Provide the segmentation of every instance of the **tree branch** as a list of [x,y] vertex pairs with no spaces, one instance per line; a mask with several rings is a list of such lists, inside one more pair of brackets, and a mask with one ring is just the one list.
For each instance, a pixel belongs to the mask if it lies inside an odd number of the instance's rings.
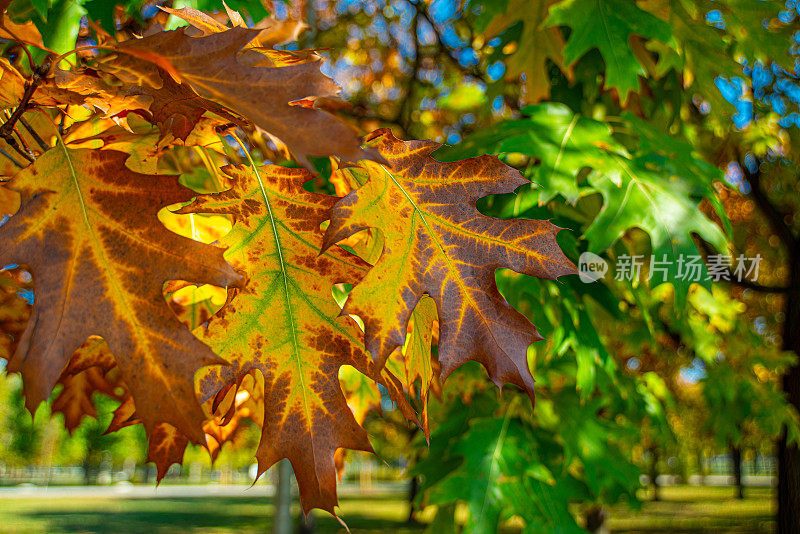
[[751,173],[745,164],[741,166],[745,176],[751,186],[751,193],[754,200],[759,209],[766,218],[772,229],[784,245],[792,258],[798,246],[798,241],[792,230],[785,222],[785,216],[769,198],[761,183],[761,176],[760,161],[756,158],[757,170]]
[[419,72],[421,64],[421,53],[419,39],[419,17],[422,16],[418,7],[413,17],[412,28],[414,47],[414,59],[412,65],[412,71],[405,88],[405,94],[402,102],[393,121],[402,125],[404,132],[408,131],[410,124],[411,115],[412,97],[414,93],[415,85],[418,81]]
[[19,121],[23,126],[26,129],[43,151],[47,151],[50,147],[44,141],[25,119],[23,116],[20,116]]
[[753,282],[746,280],[742,280],[742,281],[731,279],[730,282],[746,289],[751,289],[758,292],[767,293],[784,293],[788,292],[790,288],[787,286],[778,286],[764,285]]
[[[35,155],[26,142],[23,136],[20,132],[18,128],[15,127],[13,130],[21,146],[24,151],[32,160],[35,159]],[[20,116],[20,121],[22,118]]]
[[19,145],[17,141],[12,134],[8,135],[9,136],[1,135],[0,136],[11,148],[24,158],[30,163],[31,163],[35,160],[25,152]]
[[462,65],[454,54],[454,50],[445,44],[442,34],[438,27],[432,19],[428,12],[427,7],[422,0],[412,4],[416,9],[419,15],[423,17],[430,25],[434,33],[437,42],[437,46],[442,55],[449,59],[454,66],[463,73],[479,80],[485,84],[489,84],[490,82],[484,73],[475,67],[470,68]]
[[[756,282],[744,279],[738,280],[730,269],[719,265],[715,265],[715,268],[719,270],[724,270],[729,279],[723,279],[723,280],[732,284],[748,289],[763,293],[784,293],[788,292],[790,288],[787,286],[783,286],[763,285]],[[707,243],[701,240],[700,245],[705,256],[703,261],[708,264],[708,257],[712,252]]]

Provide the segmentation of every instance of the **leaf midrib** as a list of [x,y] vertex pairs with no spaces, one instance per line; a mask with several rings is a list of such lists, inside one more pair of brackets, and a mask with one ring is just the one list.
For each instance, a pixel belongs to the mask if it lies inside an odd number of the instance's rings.
[[490,461],[489,472],[487,479],[487,483],[482,504],[479,515],[481,522],[485,512],[489,498],[489,489],[495,477],[495,473],[498,468],[501,455],[510,421],[510,410],[507,410],[500,433],[498,436]]
[[[632,170],[626,162],[620,159],[620,163],[631,180],[631,186],[635,185],[650,202],[657,217],[661,225],[669,237],[669,241],[674,255],[678,255],[678,249],[677,244],[678,238],[673,233],[666,221],[666,219],[659,208],[655,200],[647,188],[644,182],[638,179],[634,174]],[[626,194],[622,204],[612,220],[612,223],[617,219],[624,208],[628,199],[629,189]]]
[[[243,144],[239,141],[250,163],[259,186],[268,213],[277,251],[284,291],[284,297],[287,315],[290,323],[292,347],[292,355],[296,368],[302,394],[307,424],[311,426],[312,420],[300,353],[299,341],[297,337],[297,331],[294,319],[294,312],[289,294],[288,275],[282,249],[280,237],[271,204],[256,164]],[[311,438],[310,442],[312,459],[316,471],[318,463],[316,461],[315,440]]]

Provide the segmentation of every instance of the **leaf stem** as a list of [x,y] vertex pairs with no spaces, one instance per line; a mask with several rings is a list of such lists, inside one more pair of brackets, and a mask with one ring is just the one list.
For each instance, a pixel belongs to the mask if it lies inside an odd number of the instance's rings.
[[52,71],[61,61],[67,59],[65,58],[69,56],[84,51],[96,49],[111,49],[110,47],[103,45],[88,45],[75,48],[58,56],[52,60],[51,64],[48,70],[48,75],[52,73]]

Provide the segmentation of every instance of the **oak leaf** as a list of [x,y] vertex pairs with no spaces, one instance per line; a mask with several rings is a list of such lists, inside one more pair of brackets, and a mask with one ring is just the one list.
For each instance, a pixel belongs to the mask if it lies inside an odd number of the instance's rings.
[[[126,427],[142,422],[136,418],[135,411],[135,406],[132,398],[129,394],[115,410],[112,415],[112,418],[107,429],[106,428],[105,435],[114,432]],[[153,439],[152,437],[148,439]]]
[[0,358],[10,359],[20,341],[30,315],[31,305],[22,295],[32,289],[29,273],[18,267],[14,269],[6,269],[0,270]]
[[[73,431],[85,417],[97,417],[94,394],[102,394],[120,402],[112,415],[106,434],[141,422],[136,415],[133,399],[124,383],[115,359],[106,342],[98,336],[91,336],[73,355],[57,382],[62,387],[51,403],[52,412],[64,414],[66,430]],[[164,286],[164,296],[178,319],[191,330],[206,322],[225,302],[224,289],[207,285],[198,287],[183,281],[169,281]],[[169,443],[149,444],[149,461],[155,462],[158,482],[164,477],[172,463],[181,462],[183,451],[190,442],[171,426],[159,428],[159,423],[150,438],[155,443],[163,436],[168,436]],[[215,459],[222,444],[236,432],[241,413],[237,410],[235,420],[222,426],[211,420],[205,422],[202,427],[206,437],[204,445]]]
[[73,354],[91,334],[105,338],[136,403],[136,410],[150,436],[157,423],[169,423],[196,442],[203,440],[201,427],[204,417],[194,391],[194,375],[202,366],[223,363],[207,346],[197,340],[169,309],[162,296],[162,285],[171,278],[223,286],[237,283],[242,279],[223,259],[221,249],[190,240],[164,230],[156,217],[160,207],[192,199],[193,193],[179,185],[175,176],[149,176],[130,171],[124,164],[127,154],[108,150],[72,150],[61,145],[46,152],[4,186],[20,194],[21,208],[0,229],[0,262],[28,265],[35,284],[35,303],[23,339],[9,363],[9,370],[22,372],[29,409],[46,399]]
[[[320,227],[337,198],[304,191],[302,183],[314,177],[304,170],[274,166],[254,167],[229,166],[222,169],[233,179],[231,188],[219,194],[204,195],[178,213],[232,214],[236,224],[220,242],[229,247],[225,258],[250,273],[245,286],[198,335],[231,365],[221,368],[209,368],[199,381],[205,400],[256,370],[263,376],[264,420],[259,422],[263,431],[256,453],[259,474],[282,458],[291,460],[299,486],[302,506],[306,512],[315,507],[334,513],[337,504],[334,453],[338,448],[373,451],[367,435],[351,413],[339,384],[339,369],[346,364],[382,383],[399,402],[403,402],[398,382],[391,377],[381,377],[363,349],[360,330],[352,319],[343,315],[331,292],[335,283],[353,283],[368,270],[368,265],[340,248],[333,248],[320,255],[323,234]],[[409,418],[408,408],[401,407]]]
[[[361,150],[356,132],[327,113],[301,106],[292,106],[292,102],[312,97],[332,97],[339,93],[339,88],[332,80],[320,72],[318,61],[278,67],[252,66],[242,62],[238,53],[259,34],[259,30],[236,27],[224,31],[193,38],[182,28],[120,43],[116,48],[121,54],[103,59],[106,68],[113,69],[117,76],[131,83],[147,83],[157,88],[161,87],[158,66],[174,73],[202,97],[220,103],[237,113],[250,119],[258,126],[282,140],[302,163],[307,163],[306,156],[321,156],[334,155],[353,161],[370,156],[370,152]],[[144,61],[148,54],[158,59],[159,63]]]
[[[296,41],[302,31],[310,27],[303,22],[295,19],[278,20],[273,17],[266,17],[253,27],[261,32],[246,46],[251,47],[270,47]],[[230,28],[209,15],[199,10],[187,7],[176,9],[158,6],[164,11],[184,20],[194,28],[200,31],[201,36],[224,31]],[[241,14],[225,5],[226,11],[233,26],[238,27],[247,27],[246,22]]]
[[148,439],[148,461],[155,463],[157,471],[157,480],[161,481],[166,475],[169,468],[173,463],[182,463],[185,450],[190,440],[173,426],[164,422],[159,422],[154,428]]
[[124,400],[128,393],[121,379],[121,374],[107,344],[100,338],[93,336],[74,354],[69,364],[58,380],[61,389],[50,405],[53,412],[64,414],[66,429],[71,432],[78,427],[84,417],[97,417],[97,412],[93,397],[96,392],[120,401]]
[[70,433],[78,427],[84,417],[96,417],[97,413],[93,401],[93,394],[97,392],[112,396],[115,388],[105,377],[101,369],[97,367],[91,367],[81,372],[67,376],[60,383],[62,388],[51,404],[52,413],[61,413],[64,417],[64,426]]
[[560,29],[556,27],[541,28],[547,17],[549,8],[558,0],[511,0],[505,12],[496,14],[486,26],[484,36],[488,41],[519,21],[523,21],[523,27],[516,51],[507,60],[506,79],[514,80],[525,73],[526,101],[537,102],[550,97],[550,79],[547,61],[551,61],[561,69],[569,80],[573,79],[572,69],[565,65],[563,54],[564,40]]
[[564,60],[567,64],[573,64],[592,48],[598,49],[606,64],[605,75],[605,88],[617,88],[624,104],[627,100],[630,92],[638,89],[639,85],[638,75],[645,75],[645,70],[638,61],[629,43],[629,39],[633,35],[666,43],[671,39],[671,29],[669,24],[638,7],[636,3],[625,0],[567,0],[559,3],[551,8],[544,26],[568,26],[572,29],[563,52]]
[[162,138],[168,133],[186,142],[200,120],[207,111],[214,113],[221,119],[216,123],[229,122],[244,123],[239,118],[229,113],[226,109],[212,101],[201,98],[185,83],[178,83],[164,71],[160,71],[162,85],[158,89],[147,85],[130,85],[126,88],[129,94],[139,94],[150,98],[151,102],[146,109],[150,114],[148,119],[158,126]]
[[541,338],[532,324],[505,301],[495,285],[495,270],[504,268],[550,280],[576,271],[558,247],[555,236],[559,229],[549,221],[501,220],[483,216],[474,205],[478,199],[491,194],[510,193],[529,181],[491,155],[444,164],[429,156],[440,144],[427,141],[399,141],[386,129],[371,133],[367,140],[391,165],[391,169],[375,162],[362,162],[370,177],[366,184],[337,202],[331,213],[331,222],[325,233],[323,250],[365,228],[376,228],[384,234],[385,244],[381,258],[350,294],[343,311],[359,316],[365,324],[366,347],[379,364],[405,342],[407,323],[417,303],[427,293],[435,301],[440,321],[439,356],[444,379],[456,368],[471,359],[482,363],[497,386],[507,382],[521,386],[533,398],[533,381],[525,358],[529,344]]
[[52,80],[47,80],[35,93],[36,103],[50,105],[77,104],[102,110],[106,117],[122,118],[132,113],[140,114],[147,121],[158,126],[162,139],[169,133],[185,142],[207,110],[218,116],[217,124],[232,122],[244,124],[242,120],[228,112],[225,108],[196,94],[188,84],[176,82],[164,69],[158,69],[154,79],[158,85],[128,83],[115,77],[113,69],[110,73],[104,72],[104,63],[98,63],[97,69],[83,68],[77,71],[56,70]]
[[138,109],[147,109],[151,99],[140,94],[129,94],[121,87],[108,84],[102,79],[93,70],[84,68],[76,71],[55,70],[52,80],[48,79],[36,92],[34,96],[35,100],[41,104],[55,105],[66,104],[78,104],[99,109],[108,117]]
[[428,402],[430,390],[436,386],[441,376],[441,368],[437,359],[432,357],[432,345],[434,341],[434,333],[438,334],[438,318],[435,301],[427,295],[423,295],[415,307],[408,324],[408,332],[405,344],[399,351],[398,359],[403,371],[394,373],[404,378],[404,388],[410,395],[415,396],[416,388],[415,384],[419,381],[419,395],[422,406],[421,415],[422,429],[428,439],[430,435],[430,430],[428,414]]
[[[247,375],[237,387],[232,387],[225,391],[223,405],[216,408],[223,417],[212,417],[203,427],[206,437],[206,448],[215,460],[221,448],[225,443],[235,441],[242,433],[243,424],[246,418],[259,425],[264,419],[264,391],[263,376],[258,373],[252,373]],[[212,398],[206,405],[212,408],[214,403]]]
[[24,92],[24,87],[25,79],[13,65],[6,58],[0,58],[0,110],[10,108],[16,107],[19,103]]

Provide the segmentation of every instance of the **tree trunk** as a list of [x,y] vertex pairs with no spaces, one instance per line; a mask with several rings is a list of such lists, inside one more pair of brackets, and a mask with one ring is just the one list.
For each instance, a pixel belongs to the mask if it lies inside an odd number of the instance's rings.
[[[775,205],[761,185],[761,171],[760,162],[756,159],[758,170],[752,173],[745,163],[742,168],[752,188],[751,193],[755,202],[786,249],[790,271],[784,306],[785,318],[783,328],[783,350],[792,351],[800,357],[800,241],[787,221],[785,213]],[[800,450],[797,445],[788,445],[787,440],[787,432],[785,427],[777,443],[778,455],[778,499],[777,530],[778,534],[800,534]],[[800,411],[800,361],[787,371],[782,380],[783,389],[790,404]]]
[[608,534],[610,531],[606,523],[608,513],[600,504],[594,505],[584,513],[585,525],[586,530],[593,534]]
[[733,466],[733,474],[737,491],[737,499],[744,499],[744,494],[742,482],[742,459],[741,448],[737,445],[731,445],[730,450]]
[[419,490],[419,480],[417,476],[413,476],[410,480],[409,490],[408,495],[409,511],[406,523],[415,523],[414,515],[416,510],[415,507],[415,500]]
[[87,485],[92,485],[93,481],[92,473],[93,469],[92,464],[89,459],[89,454],[88,451],[83,461],[84,479],[84,485],[89,486]]
[[705,485],[706,470],[705,465],[705,461],[702,449],[698,449],[696,453],[698,474],[700,477],[700,484],[701,486]]
[[292,534],[291,497],[291,480],[293,472],[291,464],[288,459],[283,459],[277,463],[277,476],[275,494],[275,510],[273,518],[273,534]]
[[303,513],[301,509],[300,514],[301,515],[297,532],[299,534],[314,534],[316,531],[316,517],[312,509],[304,519],[302,516]]
[[[778,443],[778,534],[800,534],[800,450],[797,445],[787,444],[787,433],[784,429]],[[790,254],[789,265],[791,270],[789,290],[786,295],[784,328],[783,335],[783,349],[792,351],[800,357],[800,258],[795,254]],[[791,405],[800,410],[800,363],[796,363],[783,377],[783,389]]]
[[651,454],[651,461],[649,473],[651,484],[653,488],[653,501],[660,501],[659,488],[657,479],[658,475],[658,467],[659,453],[657,447],[654,446],[649,449]]
[[[784,429],[778,444],[778,534],[800,534],[800,450],[796,444],[792,445],[788,444],[786,429]],[[783,386],[788,395],[790,403],[800,411],[800,366],[795,365],[783,378]],[[798,337],[797,326],[792,337]],[[800,347],[794,351],[800,355]]]

